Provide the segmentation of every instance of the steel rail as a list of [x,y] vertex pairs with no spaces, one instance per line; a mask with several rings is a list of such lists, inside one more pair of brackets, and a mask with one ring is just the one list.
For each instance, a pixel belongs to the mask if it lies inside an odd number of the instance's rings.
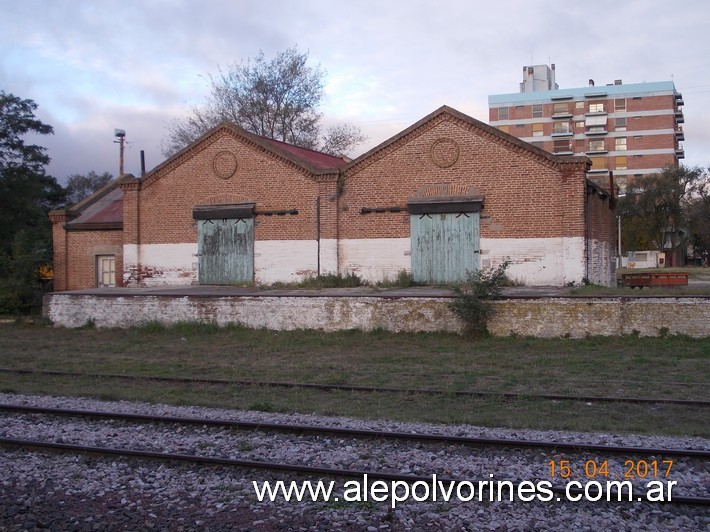
[[18,405],[0,404],[0,411],[28,414],[53,415],[67,417],[81,417],[135,422],[192,425],[267,432],[279,432],[388,440],[400,440],[461,445],[475,447],[546,449],[575,452],[596,452],[606,454],[613,454],[641,456],[654,455],[710,459],[710,450],[669,448],[653,448],[596,444],[584,444],[531,440],[523,440],[499,438],[488,438],[394,431],[363,429],[354,429],[309,425],[238,421],[226,419],[213,419],[99,411]]
[[6,368],[0,368],[0,373],[9,373],[21,375],[41,375],[65,377],[80,377],[106,379],[139,380],[143,381],[188,384],[206,384],[273,387],[310,389],[326,391],[342,391],[376,393],[401,393],[435,395],[448,395],[458,397],[477,397],[511,399],[569,401],[629,403],[640,404],[666,404],[703,407],[710,407],[710,401],[681,399],[612,397],[598,396],[575,396],[556,394],[533,394],[480,391],[425,389],[420,388],[412,389],[347,385],[240,380],[188,377],[175,377],[136,375],[92,373],[85,373],[49,370],[29,370]]
[[[187,463],[211,466],[233,467],[327,476],[332,477],[361,478],[406,482],[410,484],[417,482],[431,483],[433,478],[380,471],[371,471],[344,469],[286,463],[246,460],[237,459],[129,449],[100,447],[7,438],[0,438],[0,447],[16,448],[39,451],[49,451],[86,454],[104,457],[117,457]],[[646,493],[642,492],[642,501],[669,504],[710,506],[710,498],[695,496],[674,496],[671,500],[657,501],[646,501]],[[585,493],[583,489],[551,485],[549,490],[559,495],[571,494],[582,497]],[[477,486],[490,490],[490,479],[483,481],[475,481],[445,478],[438,478],[443,484],[470,482]],[[637,501],[618,501],[618,494],[612,502],[638,502],[638,492]],[[516,489],[521,481],[510,481]],[[599,500],[606,500],[606,492],[602,492]]]

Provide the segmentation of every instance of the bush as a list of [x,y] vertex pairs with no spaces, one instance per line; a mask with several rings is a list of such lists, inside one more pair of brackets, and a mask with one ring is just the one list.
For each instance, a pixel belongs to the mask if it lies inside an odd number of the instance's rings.
[[51,256],[51,248],[48,242],[29,231],[18,231],[13,240],[11,249],[8,253],[0,251],[0,314],[29,314],[38,313],[41,309],[44,286],[40,274],[40,267],[50,262]]
[[387,278],[383,280],[376,283],[376,286],[382,288],[408,288],[416,285],[416,284],[411,273],[404,269],[401,269],[397,274],[394,279]]
[[489,334],[487,324],[495,309],[490,301],[501,297],[503,287],[507,279],[505,273],[510,263],[506,261],[495,268],[490,268],[468,273],[466,282],[454,289],[457,297],[449,304],[450,308],[464,324],[464,333],[468,336],[475,338],[487,336]]

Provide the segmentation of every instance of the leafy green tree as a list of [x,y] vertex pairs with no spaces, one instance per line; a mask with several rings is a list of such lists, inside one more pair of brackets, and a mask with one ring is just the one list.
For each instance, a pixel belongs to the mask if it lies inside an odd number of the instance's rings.
[[698,167],[690,168],[681,165],[666,167],[661,173],[633,180],[628,188],[626,196],[622,198],[619,204],[619,212],[622,217],[622,238],[626,249],[632,250],[647,249],[666,250],[675,256],[683,251],[683,247],[689,243],[690,206],[699,193],[707,186],[707,175],[703,169]]
[[710,179],[706,179],[705,186],[701,187],[696,196],[691,201],[689,205],[689,229],[696,258],[701,260],[701,263],[707,266],[710,259]]
[[39,265],[51,263],[51,225],[47,216],[48,211],[63,204],[65,200],[65,191],[53,178],[45,173],[45,166],[50,162],[45,148],[28,142],[31,135],[45,135],[53,132],[52,127],[39,121],[34,114],[37,106],[34,102],[0,91],[0,312],[16,312],[29,310],[36,302],[34,294],[40,283]]
[[74,174],[68,177],[67,187],[67,199],[69,204],[75,204],[89,196],[107,184],[113,179],[113,175],[107,171],[100,175],[93,171],[89,171],[86,175],[78,174]]
[[320,123],[322,115],[319,110],[324,93],[324,78],[326,74],[321,66],[308,66],[308,53],[301,53],[294,47],[280,53],[268,61],[262,52],[255,58],[244,63],[233,63],[225,72],[220,68],[217,76],[209,76],[211,92],[205,103],[192,109],[189,116],[175,120],[169,124],[167,137],[163,141],[163,153],[166,157],[174,154],[223,121],[229,121],[255,134],[336,155],[344,153],[365,141],[365,137],[356,126],[349,125],[335,126],[328,129],[322,137]]

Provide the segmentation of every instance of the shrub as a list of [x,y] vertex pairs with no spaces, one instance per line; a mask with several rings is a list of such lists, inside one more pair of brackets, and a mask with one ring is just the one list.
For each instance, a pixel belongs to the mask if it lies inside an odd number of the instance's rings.
[[495,311],[491,301],[500,298],[506,278],[506,271],[510,263],[506,261],[495,268],[490,268],[468,273],[466,282],[454,289],[456,297],[449,305],[450,308],[464,324],[464,334],[474,338],[488,336],[488,321]]
[[343,288],[364,286],[365,282],[356,274],[351,272],[346,275],[336,274],[326,274],[315,276],[310,276],[305,278],[300,282],[295,284],[296,288],[314,289],[325,288]]
[[412,275],[408,270],[402,269],[397,274],[394,279],[387,278],[383,280],[376,283],[376,286],[382,288],[408,288],[416,285]]

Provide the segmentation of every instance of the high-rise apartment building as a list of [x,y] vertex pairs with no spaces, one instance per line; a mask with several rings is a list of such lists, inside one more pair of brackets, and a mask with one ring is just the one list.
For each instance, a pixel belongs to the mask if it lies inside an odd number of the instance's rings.
[[607,187],[609,182],[608,174],[611,170],[620,193],[624,193],[627,183],[634,178],[659,172],[666,166],[675,165],[685,156],[680,141],[684,140],[682,125],[684,121],[682,96],[671,81],[637,83],[624,85],[620,79],[603,86],[596,86],[591,78],[587,87],[560,90],[555,81],[555,64],[523,67],[523,78],[519,93],[489,95],[489,124],[556,155],[585,155],[593,162],[587,177]]

